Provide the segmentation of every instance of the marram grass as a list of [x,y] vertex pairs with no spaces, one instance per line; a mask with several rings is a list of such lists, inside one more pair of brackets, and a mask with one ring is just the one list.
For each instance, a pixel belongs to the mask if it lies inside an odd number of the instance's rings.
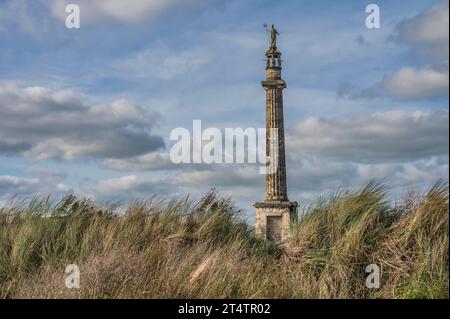
[[[449,238],[448,183],[438,183],[423,195],[406,196],[401,203],[392,206],[387,202],[385,187],[376,183],[371,183],[359,191],[334,194],[313,204],[304,211],[299,222],[292,226],[290,239],[283,248],[255,238],[250,227],[241,220],[230,199],[221,199],[212,191],[196,204],[186,200],[160,200],[153,198],[146,202],[129,204],[124,214],[117,215],[115,207],[98,207],[92,201],[68,196],[55,205],[44,199],[0,208],[0,297],[5,298],[449,298]],[[65,285],[65,266],[76,263],[80,269],[80,289],[68,289]],[[365,284],[366,278],[365,267],[375,263],[380,269],[381,280],[379,289],[368,289]]]

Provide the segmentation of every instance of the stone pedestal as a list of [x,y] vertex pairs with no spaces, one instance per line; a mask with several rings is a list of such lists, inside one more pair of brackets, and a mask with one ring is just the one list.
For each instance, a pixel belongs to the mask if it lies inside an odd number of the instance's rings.
[[267,201],[263,202],[258,202],[254,204],[256,211],[256,225],[255,234],[258,236],[271,241],[284,241],[288,236],[291,222],[297,219],[297,214],[298,206],[297,202],[281,201]]

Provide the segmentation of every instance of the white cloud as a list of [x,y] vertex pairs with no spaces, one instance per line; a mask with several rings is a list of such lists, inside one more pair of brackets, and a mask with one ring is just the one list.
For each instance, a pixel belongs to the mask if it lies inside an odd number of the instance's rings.
[[0,176],[0,193],[3,194],[2,197],[8,196],[12,196],[19,193],[22,194],[28,194],[34,191],[36,186],[39,184],[39,179],[35,178],[23,178],[15,176],[3,175],[5,176]]
[[123,171],[144,171],[163,170],[176,169],[182,167],[173,163],[170,159],[170,155],[167,153],[162,153],[154,152],[128,159],[108,159],[103,161],[103,164],[107,167],[114,170]]
[[212,166],[200,163],[182,163],[176,164],[171,161],[169,153],[161,152],[153,152],[142,155],[128,158],[112,159],[106,159],[101,162],[106,167],[113,170],[130,172],[135,171],[156,171],[179,170],[203,170],[208,169]]
[[[442,3],[434,7],[427,11],[423,12],[412,18],[403,21],[398,25],[397,29],[399,37],[403,42],[420,46],[426,45],[429,49],[425,51],[439,57],[448,59],[449,49],[449,1],[445,1]],[[423,48],[418,49],[423,50]]]
[[338,88],[337,93],[338,97],[349,99],[374,98],[382,95],[384,89],[389,95],[395,99],[405,100],[422,99],[428,98],[433,99],[448,95],[449,89],[449,66],[448,62],[449,50],[449,2],[445,1],[429,10],[422,12],[414,17],[404,20],[397,25],[396,30],[397,39],[409,45],[412,51],[411,57],[420,57],[431,64],[420,68],[404,67],[370,87],[362,90],[357,90],[351,85],[343,82]]
[[89,158],[120,158],[136,156],[152,151],[164,146],[164,142],[161,136],[151,134],[151,130],[155,123],[158,116],[154,113],[150,112],[139,106],[124,100],[118,100],[108,104],[92,105],[82,101],[88,98],[69,91],[53,91],[47,88],[39,87],[20,87],[15,84],[0,82],[0,154],[15,154],[37,159],[66,159]]
[[336,160],[360,162],[411,161],[436,156],[448,155],[449,113],[445,111],[417,111],[413,112],[403,111],[391,111],[350,117],[326,118],[310,117],[298,124],[287,132],[287,145],[288,151],[293,158],[301,158],[321,157]]
[[230,188],[256,186],[263,180],[263,175],[261,175],[255,165],[222,164],[218,164],[210,167],[215,169],[199,171],[187,171],[175,175],[170,178],[171,183],[175,185],[193,186],[200,185],[207,185],[207,187],[213,186],[223,188],[232,187]]
[[104,180],[101,180],[96,183],[96,187],[102,192],[108,192],[125,191],[129,191],[137,181],[137,176],[133,175],[129,175],[131,176],[125,176],[120,178]]
[[68,193],[73,192],[73,188],[63,182],[65,176],[54,172],[39,170],[35,167],[30,169],[30,174],[33,170],[36,174],[32,177],[23,177],[8,175],[0,175],[0,202],[6,200],[10,199],[17,195],[21,197],[28,196],[38,196],[57,195],[57,196]]
[[419,69],[408,67],[403,67],[400,70],[393,74],[384,78],[382,82],[383,87],[395,98],[402,99],[412,99],[436,97],[446,95],[448,96],[449,90],[449,81],[448,66],[446,69],[442,69],[427,67]]
[[163,195],[169,194],[173,195],[176,193],[176,189],[164,180],[153,177],[132,175],[128,175],[117,178],[103,179],[95,181],[84,182],[80,186],[80,190],[84,196],[91,197],[102,200],[113,200],[117,201],[124,200],[147,199],[156,194]]
[[361,187],[372,180],[384,181],[390,190],[390,194],[395,196],[401,196],[409,189],[423,190],[439,180],[448,177],[449,167],[447,158],[446,163],[438,163],[438,158],[433,158],[429,160],[421,160],[405,163],[392,162],[374,163],[357,163],[338,161],[322,158],[315,158],[310,160],[292,161],[288,163],[288,194],[291,200],[296,200],[300,201],[302,205],[318,199],[320,195],[325,195],[340,190],[344,190],[355,189]]
[[[165,14],[173,10],[193,7],[205,4],[206,0],[117,0],[80,0],[76,2],[80,7],[82,23],[94,23],[105,19],[109,19],[124,23],[133,23],[140,22],[144,20],[148,21],[156,19]],[[63,19],[66,17],[65,8],[69,3],[73,3],[73,0],[53,0],[51,3],[51,9],[54,16]]]
[[382,84],[389,94],[395,98],[403,99],[430,98],[439,97],[444,95],[448,96],[449,88],[448,62],[449,50],[449,2],[445,1],[440,4],[409,19],[403,20],[397,27],[398,38],[402,41],[412,46],[413,51],[413,55],[419,55],[424,57],[433,63],[438,59],[440,65],[434,66],[427,66],[420,68],[404,67],[392,75],[385,77]]

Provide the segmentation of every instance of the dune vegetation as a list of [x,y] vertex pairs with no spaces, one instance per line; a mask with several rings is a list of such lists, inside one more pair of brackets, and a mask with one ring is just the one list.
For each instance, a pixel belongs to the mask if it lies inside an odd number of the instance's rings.
[[[70,194],[56,204],[46,199],[17,202],[0,209],[0,297],[5,298],[449,298],[449,221],[448,182],[441,182],[432,187],[424,194],[408,194],[400,202],[393,204],[388,199],[386,188],[379,183],[371,183],[359,190],[332,194],[303,209],[300,220],[292,226],[290,239],[282,245],[255,238],[252,228],[243,221],[240,211],[234,207],[231,198],[220,198],[213,190],[196,203],[186,199],[160,199],[154,197],[144,202],[130,203],[123,214],[118,214],[118,206],[99,206],[89,199],[78,199]],[[68,289],[65,284],[67,264],[77,264],[80,270],[80,289]],[[366,267],[374,263],[380,268],[380,287],[372,290],[366,287]]]

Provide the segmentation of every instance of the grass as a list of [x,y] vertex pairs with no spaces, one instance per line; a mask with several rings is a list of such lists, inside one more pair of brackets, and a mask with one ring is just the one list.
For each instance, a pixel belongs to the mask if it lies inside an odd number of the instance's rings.
[[[290,238],[283,247],[255,238],[251,228],[241,220],[239,211],[234,208],[230,199],[219,198],[215,192],[210,192],[196,204],[186,200],[159,200],[155,197],[145,202],[130,204],[123,215],[116,215],[117,207],[98,207],[92,201],[68,196],[55,205],[47,199],[15,204],[0,209],[0,297],[5,298],[448,298],[449,268],[448,248],[449,244],[448,183],[437,183],[425,195],[409,194],[397,205],[388,205],[385,187],[376,183],[371,183],[359,191],[333,194],[306,208],[299,222],[292,226]],[[68,264],[78,264],[81,273],[79,290],[65,288],[65,269]],[[379,289],[368,289],[365,284],[366,278],[365,267],[370,264],[378,264],[382,280]]]

